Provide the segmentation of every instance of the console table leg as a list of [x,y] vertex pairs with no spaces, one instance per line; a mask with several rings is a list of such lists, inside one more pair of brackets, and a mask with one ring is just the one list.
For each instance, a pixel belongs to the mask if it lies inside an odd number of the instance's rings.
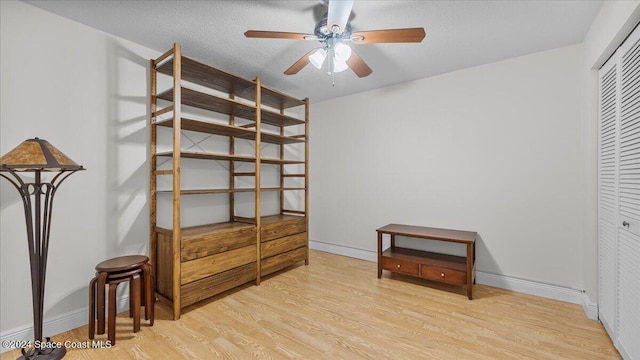
[[382,233],[378,232],[378,277],[380,280],[382,273],[382,268],[381,264],[382,256]]
[[467,266],[467,286],[466,284],[467,292],[468,300],[472,300],[472,291],[474,280],[475,282],[474,275],[474,269],[475,257],[474,250],[475,242],[473,243],[468,243],[467,246],[466,264]]
[[476,258],[476,246],[474,241],[473,248],[473,267],[474,265],[473,273],[473,284],[476,284],[475,264]]

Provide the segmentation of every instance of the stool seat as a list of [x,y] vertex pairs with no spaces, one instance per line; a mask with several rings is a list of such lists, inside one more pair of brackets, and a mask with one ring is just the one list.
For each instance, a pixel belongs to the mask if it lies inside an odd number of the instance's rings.
[[[129,255],[105,260],[96,265],[96,276],[90,281],[89,312],[89,339],[93,339],[95,335],[96,325],[95,321],[97,316],[97,334],[105,334],[105,312],[108,312],[108,335],[111,345],[115,345],[116,291],[118,284],[125,282],[129,282],[129,298],[130,308],[129,313],[134,322],[133,330],[137,333],[140,329],[140,308],[143,304],[145,308],[145,319],[150,321],[149,325],[153,327],[154,319],[154,308],[155,297],[153,291],[153,278],[148,257],[143,255]],[[108,311],[105,307],[106,294],[104,289],[108,287],[109,302]]]
[[144,264],[148,263],[149,259],[147,256],[141,255],[129,255],[110,259],[101,262],[94,268],[98,272],[103,272],[112,273],[136,269],[141,267]]

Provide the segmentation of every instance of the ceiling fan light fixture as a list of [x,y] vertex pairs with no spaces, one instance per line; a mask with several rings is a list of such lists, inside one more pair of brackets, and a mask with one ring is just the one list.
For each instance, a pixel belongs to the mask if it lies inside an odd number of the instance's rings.
[[311,49],[284,72],[285,75],[292,75],[297,73],[311,62],[316,69],[322,69],[325,62],[326,73],[332,77],[335,83],[335,73],[350,69],[360,78],[369,76],[373,71],[356,52],[352,50],[347,41],[356,44],[395,43],[421,43],[426,34],[423,27],[372,30],[352,32],[350,20],[354,15],[352,11],[354,0],[320,0],[328,10],[323,18],[318,20],[312,34],[272,31],[251,30],[245,31],[245,37],[250,38],[290,39],[295,40],[312,40],[320,42],[320,48]]
[[349,68],[345,61],[341,61],[336,59],[334,62],[334,73],[342,72],[348,69]]
[[327,55],[327,53],[325,49],[321,48],[317,49],[314,53],[309,56],[309,61],[312,65],[318,69],[321,69],[325,59],[326,59]]
[[351,47],[346,44],[342,43],[339,43],[335,45],[335,58],[336,62],[346,62],[351,57],[352,53]]

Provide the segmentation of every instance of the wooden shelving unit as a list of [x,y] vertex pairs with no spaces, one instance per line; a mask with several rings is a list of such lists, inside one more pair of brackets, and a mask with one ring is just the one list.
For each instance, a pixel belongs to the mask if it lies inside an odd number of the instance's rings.
[[[262,277],[302,261],[308,264],[308,157],[309,103],[308,98],[300,100],[262,85],[260,78],[247,80],[183,56],[179,44],[174,44],[172,48],[156,59],[151,59],[150,113],[150,256],[156,277],[155,290],[159,298],[172,304],[174,319],[179,319],[183,308],[215,295],[251,281],[258,285]],[[181,220],[182,197],[224,194],[229,198],[228,221],[184,227]],[[228,188],[183,188],[181,182],[181,163],[182,158],[203,160],[203,166],[217,162],[224,162],[228,172]],[[227,152],[210,152],[181,149],[181,135],[183,130],[225,137],[230,145]],[[172,227],[161,227],[157,225],[158,196],[171,196]],[[280,211],[275,214],[261,214],[261,195],[268,192],[279,192]],[[237,214],[235,194],[254,193],[254,214]],[[279,186],[261,187],[261,166],[277,166],[280,182]],[[227,124],[184,114],[188,107],[228,117]],[[285,204],[285,192],[304,192],[302,209],[286,209]],[[172,137],[171,150],[158,151],[158,128],[170,131]],[[236,154],[236,138],[253,142],[254,154]],[[285,158],[286,146],[304,146],[304,155],[295,159]],[[277,146],[279,155],[266,157],[261,154],[261,143]],[[158,179],[162,176],[172,177],[172,189],[158,189]],[[236,187],[236,178],[254,177],[253,187]],[[171,80],[171,87],[158,92],[159,75]],[[304,118],[286,114],[285,110],[297,107],[304,109]],[[304,185],[288,186],[285,179],[303,179]],[[242,164],[253,164],[253,171],[239,171],[236,167]],[[159,160],[171,163],[171,169],[158,169]],[[305,129],[293,135],[284,130],[288,127]],[[264,131],[263,125],[275,127],[279,133]],[[170,104],[159,109],[159,100]],[[243,125],[236,125],[237,118],[245,119]],[[296,170],[287,172],[288,166],[296,166]]]

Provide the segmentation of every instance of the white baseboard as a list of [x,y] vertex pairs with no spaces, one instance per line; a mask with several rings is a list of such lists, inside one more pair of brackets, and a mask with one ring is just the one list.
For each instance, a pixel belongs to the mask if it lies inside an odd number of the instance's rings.
[[[88,306],[50,319],[46,319],[43,323],[43,335],[46,337],[53,337],[52,341],[65,341],[71,339],[55,339],[54,336],[65,332],[88,324]],[[0,354],[14,349],[14,348],[4,346],[12,342],[17,342],[34,341],[33,325],[30,324],[5,331],[0,333]],[[117,309],[118,313],[129,309],[128,295],[118,299]],[[73,341],[81,339],[73,339]]]
[[[593,320],[597,320],[597,304],[591,302],[587,295],[581,291],[576,289],[507,276],[505,275],[476,271],[476,283],[524,293],[581,305],[587,317]],[[375,262],[377,262],[377,252],[316,241],[310,240],[310,248],[336,254],[360,259]]]
[[620,354],[622,358],[623,359],[632,359],[631,355],[630,354],[627,350],[624,344],[621,343],[618,338],[618,340],[614,341],[614,344],[616,348]]
[[588,294],[584,293],[582,295],[582,300],[581,304],[583,308],[583,310],[588,318],[595,321],[599,320],[598,308],[598,304],[591,301],[591,299],[586,295]]
[[577,304],[582,304],[582,291],[566,287],[539,282],[502,275],[479,271],[476,271],[476,282],[480,284],[492,286],[500,288],[519,292],[567,302]]
[[377,262],[377,252],[339,245],[332,244],[318,241],[310,240],[309,245],[310,249],[318,250],[339,255],[370,261]]

